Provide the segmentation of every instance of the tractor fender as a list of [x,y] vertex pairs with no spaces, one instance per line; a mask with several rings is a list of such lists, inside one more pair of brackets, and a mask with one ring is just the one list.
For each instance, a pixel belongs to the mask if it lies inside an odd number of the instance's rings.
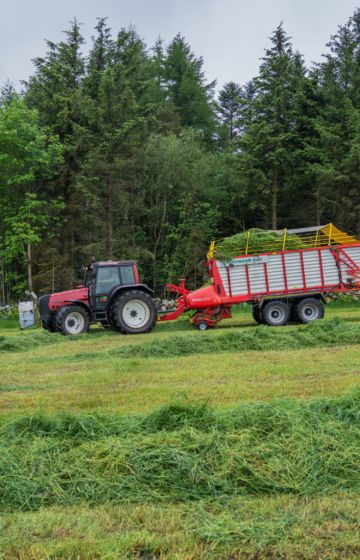
[[65,304],[76,305],[81,307],[85,309],[89,315],[90,321],[94,321],[93,314],[91,309],[84,301],[73,299],[74,300],[70,299],[68,300],[64,300],[64,302]]
[[112,292],[107,304],[107,309],[109,309],[113,301],[122,293],[129,290],[137,290],[142,291],[148,293],[152,298],[154,295],[154,291],[145,284],[128,284],[130,285],[125,285],[119,286]]

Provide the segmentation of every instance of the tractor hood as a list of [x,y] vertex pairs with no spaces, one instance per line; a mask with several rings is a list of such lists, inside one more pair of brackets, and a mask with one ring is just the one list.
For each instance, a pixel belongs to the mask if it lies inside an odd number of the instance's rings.
[[74,301],[81,301],[87,304],[89,303],[88,288],[82,287],[83,288],[78,288],[71,290],[55,293],[50,295],[49,304],[49,310],[55,310],[61,307],[65,304],[70,303]]

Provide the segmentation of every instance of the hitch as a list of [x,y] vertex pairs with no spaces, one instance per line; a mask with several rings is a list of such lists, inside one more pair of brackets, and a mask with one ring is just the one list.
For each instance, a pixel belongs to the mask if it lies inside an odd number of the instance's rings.
[[175,285],[171,284],[167,284],[166,287],[169,291],[173,292],[178,293],[180,297],[176,301],[176,309],[168,312],[166,311],[158,314],[158,321],[162,321],[173,320],[180,316],[186,309],[186,295],[190,293],[191,291],[185,288],[185,279],[181,279],[180,286]]
[[190,293],[190,290],[186,289],[185,286],[185,279],[181,279],[180,284],[180,286],[179,286],[172,284],[167,284],[166,287],[169,291],[175,292],[182,295],[183,296],[185,296]]

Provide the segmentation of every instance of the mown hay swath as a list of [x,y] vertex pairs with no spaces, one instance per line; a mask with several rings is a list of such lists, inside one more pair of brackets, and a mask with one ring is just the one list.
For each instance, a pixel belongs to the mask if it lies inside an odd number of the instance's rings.
[[360,393],[356,392],[341,398],[323,399],[306,403],[288,400],[271,403],[251,403],[226,412],[216,411],[203,404],[172,403],[146,416],[128,417],[81,415],[23,417],[15,421],[3,423],[0,429],[0,506],[2,510],[35,510],[44,506],[77,504],[83,502],[92,504],[175,500],[183,502],[225,496],[260,494],[310,494],[360,490],[360,432]]

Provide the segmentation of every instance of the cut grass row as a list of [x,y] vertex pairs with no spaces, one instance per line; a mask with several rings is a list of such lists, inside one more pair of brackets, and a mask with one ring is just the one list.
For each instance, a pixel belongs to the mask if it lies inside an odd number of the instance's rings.
[[55,505],[64,506],[86,503],[94,506],[105,503],[175,501],[182,502],[247,495],[270,495],[281,494],[310,495],[343,491],[356,492],[360,491],[360,392],[355,392],[339,398],[320,399],[306,403],[290,400],[271,403],[250,403],[226,412],[215,411],[206,405],[173,403],[142,417],[82,415],[49,416],[37,415],[2,423],[0,434],[0,506],[3,511],[34,510]]
[[[336,346],[358,344],[360,343],[360,323],[349,323],[336,318],[331,321],[317,322],[292,329],[286,328],[278,329],[262,325],[253,329],[233,330],[228,330],[216,336],[211,336],[211,331],[205,336],[198,337],[192,333],[184,335],[173,335],[164,339],[150,341],[140,345],[128,345],[111,351],[107,354],[128,358],[140,357],[145,358],[158,357],[181,356],[195,354],[213,354],[233,352],[278,350]],[[73,359],[84,359],[84,354],[74,354]],[[88,353],[86,357],[90,358],[94,356]]]
[[[293,327],[275,328],[263,325],[249,329],[225,329],[203,333],[194,331],[183,334],[169,334],[165,336],[150,336],[142,344],[136,343],[121,344],[119,348],[104,350],[104,355],[117,355],[125,358],[138,357],[161,357],[178,356],[197,353],[205,353],[236,352],[252,350],[274,350],[333,346],[347,344],[360,344],[360,321],[351,322],[335,318],[327,321],[319,321],[306,325]],[[87,334],[76,337],[66,337],[43,330],[36,330],[25,335],[0,336],[0,352],[23,352],[50,345],[61,344],[66,342],[76,348],[77,341],[92,341],[94,334]],[[73,359],[81,359],[85,355],[80,353],[72,353]],[[94,353],[87,351],[85,356],[89,359],[94,357]],[[107,335],[102,330],[101,335]]]

